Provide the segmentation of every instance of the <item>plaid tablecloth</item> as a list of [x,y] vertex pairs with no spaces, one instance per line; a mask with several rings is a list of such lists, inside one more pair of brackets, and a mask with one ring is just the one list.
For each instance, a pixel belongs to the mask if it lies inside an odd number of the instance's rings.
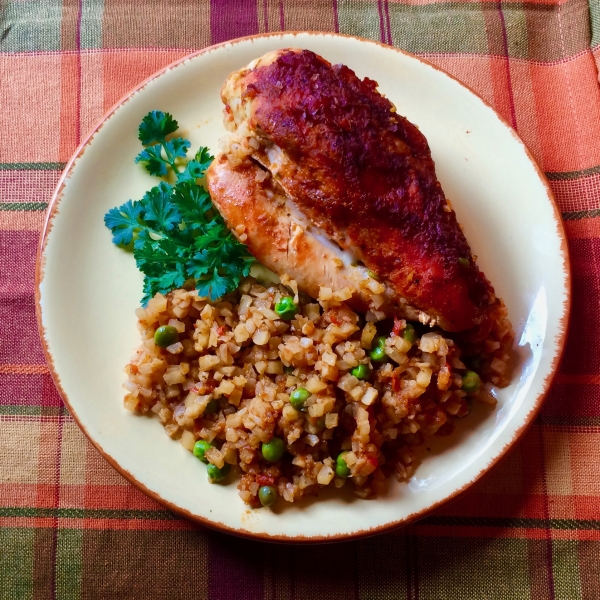
[[[600,3],[593,0],[537,0],[529,2],[402,0],[40,0],[4,0],[0,7],[0,599],[84,598],[297,599],[536,599],[600,599],[600,358],[599,293],[600,283]],[[279,30],[329,30],[371,38],[417,53],[461,79],[494,106],[520,134],[547,174],[561,209],[569,237],[574,280],[573,315],[566,353],[558,376],[539,418],[516,448],[487,478],[461,499],[416,524],[377,538],[321,547],[287,547],[240,540],[197,527],[165,510],[122,479],[88,443],[64,408],[45,366],[34,315],[34,261],[44,211],[66,161],[91,126],[129,89],[160,68],[194,50],[237,36]]]

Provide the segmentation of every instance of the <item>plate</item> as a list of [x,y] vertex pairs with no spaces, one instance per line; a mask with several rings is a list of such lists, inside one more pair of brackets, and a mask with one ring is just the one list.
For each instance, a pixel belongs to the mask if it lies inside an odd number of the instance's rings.
[[[504,455],[535,417],[555,373],[564,344],[570,301],[570,279],[567,246],[561,220],[546,180],[519,138],[499,116],[475,94],[439,69],[406,53],[369,41],[331,34],[301,32],[250,37],[211,47],[176,63],[144,82],[103,119],[69,163],[51,203],[42,237],[37,268],[37,305],[39,326],[49,366],[68,409],[89,439],[115,468],[146,493],[186,517],[227,532],[264,539],[313,542],[337,540],[376,533],[416,520],[468,488]],[[134,312],[141,298],[142,278],[132,257],[113,245],[102,219],[107,210],[131,198],[138,199],[157,181],[132,161],[140,150],[136,129],[145,113],[156,108],[173,114],[194,147],[206,144],[215,152],[224,133],[219,90],[227,75],[270,50],[287,47],[309,48],[333,63],[345,63],[360,76],[374,78],[401,113],[420,127],[430,143],[439,179],[458,216],[479,263],[507,305],[516,333],[518,362],[512,385],[498,392],[498,407],[461,420],[456,434],[436,443],[408,483],[391,483],[389,493],[372,501],[327,492],[294,504],[279,502],[277,510],[247,508],[238,496],[235,484],[212,486],[194,456],[166,435],[157,420],[133,415],[123,407],[124,369],[139,341]]]

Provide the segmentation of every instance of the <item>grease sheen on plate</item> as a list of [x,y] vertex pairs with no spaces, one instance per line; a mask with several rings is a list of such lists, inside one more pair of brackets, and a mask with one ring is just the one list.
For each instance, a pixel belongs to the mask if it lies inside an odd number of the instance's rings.
[[[287,35],[254,38],[218,47],[182,63],[148,83],[110,116],[72,167],[58,203],[44,247],[45,270],[40,275],[40,313],[48,351],[64,395],[76,419],[106,456],[149,492],[185,514],[235,532],[295,540],[336,538],[377,531],[420,515],[462,490],[498,459],[538,408],[562,349],[569,296],[567,259],[562,229],[546,186],[518,139],[483,102],[446,75],[412,57],[372,43],[330,35]],[[375,502],[329,496],[293,505],[280,514],[263,509],[247,515],[236,494],[224,487],[212,486],[198,475],[196,458],[168,439],[150,420],[127,418],[121,404],[121,370],[137,340],[131,316],[139,300],[140,278],[132,261],[124,260],[121,252],[107,244],[101,216],[112,206],[142,195],[151,185],[149,177],[131,167],[131,157],[137,154],[135,131],[143,115],[157,107],[175,114],[195,147],[203,143],[215,150],[222,134],[219,89],[226,75],[269,50],[290,46],[310,48],[333,63],[344,62],[361,77],[370,76],[408,119],[418,125],[429,141],[439,178],[459,217],[478,262],[505,301],[519,340],[519,361],[511,385],[500,392],[498,408],[461,427],[444,448],[435,446],[407,485],[395,485]]]

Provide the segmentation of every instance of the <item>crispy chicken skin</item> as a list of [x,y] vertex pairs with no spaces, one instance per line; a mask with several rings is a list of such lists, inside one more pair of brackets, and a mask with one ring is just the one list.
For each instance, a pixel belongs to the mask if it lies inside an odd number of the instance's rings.
[[[214,162],[208,174],[209,189],[216,205],[233,227],[246,223],[249,248],[261,262],[278,272],[295,276],[308,293],[322,285],[340,285],[342,279],[356,280],[349,268],[338,274],[336,282],[324,273],[336,273],[335,268],[319,267],[319,260],[333,261],[336,252],[363,262],[386,286],[384,312],[413,318],[420,313],[421,321],[439,324],[446,331],[489,330],[500,303],[484,274],[478,269],[464,235],[436,177],[434,163],[425,137],[376,90],[377,83],[367,78],[361,81],[347,66],[333,65],[308,50],[287,49],[270,53],[230,76],[222,88],[226,126],[230,133],[226,154]],[[286,214],[305,220],[309,236],[314,228],[317,242],[324,236],[333,243],[320,258],[317,250],[309,256],[290,253],[287,239],[286,252],[275,261],[269,258],[287,236],[276,234],[275,221],[285,231]],[[254,211],[231,209],[241,197],[254,198]],[[259,217],[248,218],[262,211],[273,226],[261,226]],[[272,175],[258,182],[259,163]],[[224,181],[236,179],[235,193]],[[265,185],[276,191],[269,200]]]

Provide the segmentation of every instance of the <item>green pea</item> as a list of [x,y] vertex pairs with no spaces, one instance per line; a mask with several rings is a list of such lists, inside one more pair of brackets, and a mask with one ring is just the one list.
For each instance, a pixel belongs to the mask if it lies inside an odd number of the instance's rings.
[[154,335],[154,340],[155,344],[161,348],[166,348],[171,345],[176,343],[179,339],[179,335],[177,330],[175,327],[168,325],[164,325],[157,329]]
[[294,370],[295,370],[294,366],[290,366],[292,365],[288,366],[284,366],[284,373],[289,375],[293,374]]
[[469,258],[465,258],[461,257],[462,258],[458,258],[458,262],[461,266],[466,267],[467,267],[471,264],[470,263],[468,259]]
[[341,452],[338,456],[336,460],[336,465],[335,470],[336,474],[340,477],[345,478],[349,477],[351,472],[344,458],[347,452]]
[[350,370],[351,375],[352,375],[358,379],[363,380],[368,380],[371,374],[371,371],[368,365],[364,364],[361,364],[356,367]]
[[415,329],[413,325],[409,323],[407,323],[405,328],[403,332],[403,338],[412,344],[416,341],[416,334]]
[[386,336],[378,336],[373,340],[372,344],[372,348],[380,347],[384,347],[385,345],[386,340]]
[[481,385],[481,381],[480,377],[476,372],[472,371],[467,371],[462,379],[462,388],[464,391],[469,393],[478,391]]
[[214,446],[209,442],[204,440],[197,440],[193,448],[193,454],[200,460],[205,463],[209,463],[205,456],[205,453]]
[[211,399],[208,403],[205,409],[204,414],[212,414],[218,411],[220,407],[219,402],[215,399]]
[[387,359],[387,355],[383,346],[377,346],[371,350],[369,355],[371,360],[375,362],[385,362]]
[[264,459],[270,462],[276,462],[281,459],[285,450],[285,444],[283,440],[274,436],[269,442],[263,443],[261,448]]
[[273,505],[276,501],[278,497],[278,493],[275,487],[271,486],[263,486],[259,488],[258,495],[260,501],[263,506],[267,507]]
[[298,388],[294,390],[290,396],[290,402],[294,409],[298,410],[302,410],[306,401],[312,395],[309,391],[304,388]]
[[298,306],[294,302],[292,297],[285,296],[276,303],[275,308],[275,312],[281,319],[286,320],[292,320],[298,311]]
[[210,482],[217,482],[222,480],[226,478],[229,473],[231,469],[231,465],[227,463],[220,469],[215,465],[211,463],[207,467],[207,472]]

